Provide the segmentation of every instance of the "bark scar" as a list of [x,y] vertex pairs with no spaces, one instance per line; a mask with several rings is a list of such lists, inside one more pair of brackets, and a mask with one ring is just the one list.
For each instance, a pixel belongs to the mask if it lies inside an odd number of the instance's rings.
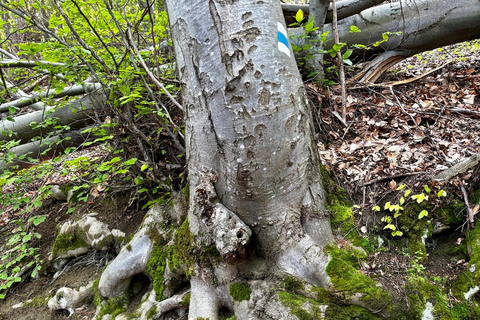
[[251,229],[233,212],[224,206],[219,200],[216,193],[214,185],[216,178],[215,174],[210,172],[204,172],[201,177],[201,181],[195,192],[196,209],[193,214],[200,216],[205,228],[205,232],[210,243],[215,245],[223,259],[228,262],[233,262],[247,257],[247,245],[249,244],[252,234]]

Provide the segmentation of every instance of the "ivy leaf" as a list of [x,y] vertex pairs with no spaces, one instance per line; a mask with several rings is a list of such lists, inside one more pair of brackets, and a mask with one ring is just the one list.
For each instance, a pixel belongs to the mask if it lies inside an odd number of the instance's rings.
[[401,197],[399,201],[399,204],[402,205],[405,203],[405,198],[403,197]]
[[391,232],[392,236],[402,236],[403,234],[404,233],[398,230],[394,231]]
[[404,196],[405,198],[409,196],[410,195],[412,191],[409,189],[405,191]]
[[428,199],[428,195],[427,197],[424,193],[420,193],[422,194],[419,194],[412,196],[412,199],[416,200],[419,204],[423,202],[423,201]]
[[373,207],[372,210],[378,212],[380,211],[380,207],[377,205]]
[[388,202],[386,204],[385,202],[384,210],[386,210],[390,208],[391,204],[392,203]]
[[418,219],[422,219],[423,217],[428,216],[428,211],[426,210],[422,210],[419,215],[418,218]]

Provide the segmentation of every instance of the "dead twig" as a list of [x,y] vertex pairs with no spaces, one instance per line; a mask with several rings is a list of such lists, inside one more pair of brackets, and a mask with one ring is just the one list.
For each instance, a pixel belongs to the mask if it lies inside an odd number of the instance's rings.
[[464,199],[465,204],[467,209],[467,216],[470,227],[473,227],[474,221],[474,217],[473,212],[470,206],[468,198],[468,195],[464,186],[463,182],[461,182],[461,186],[460,186]]
[[471,168],[472,168],[477,165],[480,161],[480,153],[478,153],[474,155],[455,165],[443,171],[435,176],[432,180],[435,181],[439,182],[443,182],[447,181],[461,173],[462,173]]
[[379,178],[365,182],[363,185],[364,186],[370,185],[381,181],[404,177],[409,176],[417,175],[426,173],[428,172],[409,172],[405,173],[402,173],[398,174]]
[[372,83],[367,83],[367,84],[353,87],[350,89],[360,89],[368,87],[379,87],[390,88],[397,85],[401,85],[410,83],[418,80],[430,74],[443,68],[454,61],[453,58],[440,66],[422,74],[416,77],[398,81],[387,82],[378,84]]
[[[337,57],[339,69],[339,73],[341,88],[342,109],[342,113],[343,123],[346,124],[346,91],[345,76],[343,58],[340,49],[337,53]],[[339,37],[337,25],[337,11],[336,4],[335,0],[331,1],[332,6],[333,18],[332,25],[334,36],[334,40],[335,44],[339,44]]]

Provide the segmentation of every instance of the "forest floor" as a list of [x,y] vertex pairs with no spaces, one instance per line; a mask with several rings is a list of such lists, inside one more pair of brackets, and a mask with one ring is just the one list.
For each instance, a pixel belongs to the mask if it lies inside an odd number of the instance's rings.
[[[321,89],[311,84],[307,84],[309,96],[315,104],[321,103],[322,107],[314,110],[315,119],[320,128],[318,147],[322,162],[348,192],[356,205],[355,218],[359,235],[373,233],[375,225],[381,224],[372,209],[397,196],[399,186],[403,184],[412,189],[420,190],[438,173],[480,152],[480,49],[462,43],[447,49],[437,50],[410,58],[397,65],[378,80],[376,85],[367,86],[350,83],[347,88],[347,126],[333,115],[333,111],[341,114],[340,89],[336,87]],[[55,319],[67,319],[68,312],[51,312],[46,306],[12,309],[14,305],[27,300],[54,294],[57,289],[64,286],[78,287],[97,277],[110,257],[108,252],[100,256],[86,256],[73,262],[65,272],[54,280],[52,274],[43,274],[37,279],[24,281],[12,289],[5,300],[0,302],[0,320]],[[42,258],[47,259],[55,238],[57,225],[90,212],[99,212],[100,219],[111,227],[123,230],[128,235],[133,233],[141,222],[145,212],[129,202],[131,194],[118,192],[107,199],[99,199],[87,203],[71,215],[65,215],[65,203],[52,200],[46,202],[36,213],[46,215],[48,219],[38,227],[42,238],[39,245]],[[428,262],[424,266],[418,263],[432,277],[441,281],[453,281],[458,273],[465,268],[467,258],[461,253],[453,254],[445,248],[463,241],[465,227],[465,223],[452,232],[431,237]],[[384,250],[375,252],[363,266],[363,272],[376,278],[386,286],[401,292],[405,280],[406,270],[412,267],[412,257],[389,243],[395,239],[387,235],[387,230],[380,230],[388,242]],[[450,180],[443,188],[448,193],[463,199],[461,185],[469,194],[480,188],[480,173],[478,166]],[[91,305],[77,311],[69,319],[92,319],[96,307]],[[4,211],[0,216],[0,231],[5,232],[6,221],[14,218]],[[404,83],[415,77],[420,77],[413,81]]]
[[[401,295],[408,274],[407,270],[416,267],[443,286],[450,285],[467,266],[468,256],[459,249],[468,227],[466,210],[455,213],[463,218],[457,228],[433,235],[426,243],[428,259],[425,263],[394,244],[398,237],[389,236],[390,230],[379,230],[387,224],[380,220],[382,215],[372,210],[376,205],[383,209],[385,202],[397,202],[404,190],[398,191],[404,185],[415,193],[422,193],[425,185],[437,187],[432,181],[433,177],[450,167],[480,153],[480,49],[476,46],[464,44],[439,49],[406,59],[384,74],[375,85],[366,85],[347,84],[347,126],[333,114],[341,114],[341,91],[339,86],[320,91],[314,85],[310,86],[309,95],[312,100],[322,100],[322,107],[316,114],[316,121],[320,124],[319,151],[322,162],[348,192],[356,207],[355,214],[356,230],[360,235],[383,234],[388,242],[384,250],[375,252],[364,266],[363,272],[377,279],[385,286],[398,291]],[[462,186],[469,196],[480,188],[480,165],[472,168],[454,177],[440,188],[463,202]],[[474,216],[478,211],[479,203],[470,203]]]

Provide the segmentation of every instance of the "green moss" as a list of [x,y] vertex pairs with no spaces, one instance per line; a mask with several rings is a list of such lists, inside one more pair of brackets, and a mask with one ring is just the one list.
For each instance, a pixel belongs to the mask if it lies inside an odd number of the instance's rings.
[[132,247],[129,243],[126,247],[126,248],[128,251],[132,251]]
[[420,259],[420,263],[425,263],[427,259],[427,254],[425,245],[423,242],[422,237],[415,234],[412,234],[408,239],[408,243],[407,245],[409,254],[412,256],[421,258]]
[[[282,289],[287,290],[278,292],[280,302],[289,309],[291,313],[301,320],[316,319],[322,319],[325,315],[325,319],[334,320],[352,320],[363,319],[372,320],[380,319],[378,316],[367,309],[354,305],[347,305],[349,298],[358,293],[362,294],[362,301],[373,310],[377,306],[382,306],[376,310],[383,308],[387,302],[391,299],[390,295],[377,286],[376,282],[357,271],[352,265],[358,265],[358,260],[366,257],[366,253],[351,246],[349,247],[340,249],[334,248],[328,248],[332,259],[327,267],[327,271],[333,284],[331,291],[324,288],[313,286],[290,276],[286,277],[281,283]],[[334,275],[337,270],[338,274]]]
[[402,214],[398,217],[398,226],[405,236],[409,236],[414,234],[420,237],[423,235],[424,231],[429,228],[429,218],[425,217],[421,219],[418,219],[418,216],[421,211],[426,210],[430,213],[428,217],[432,217],[432,206],[426,200],[419,204],[415,201],[409,201],[408,204],[404,205],[404,210]]
[[59,233],[53,245],[52,251],[52,255],[53,259],[62,255],[71,250],[79,248],[89,247],[89,244],[83,239],[84,233],[78,229],[73,232],[63,234]]
[[386,304],[390,303],[392,299],[391,295],[385,290],[378,285],[376,281],[366,276],[354,267],[355,263],[350,259],[348,253],[352,250],[345,250],[330,246],[326,249],[332,258],[327,266],[326,271],[333,285],[333,290],[343,292],[345,300],[357,294],[361,294],[360,300],[370,307],[371,310],[378,310],[384,308]]
[[115,242],[114,238],[112,234],[110,234],[102,239],[102,240],[98,242],[97,246],[99,247],[97,248],[105,248],[112,247]]
[[368,310],[359,306],[351,305],[330,305],[326,310],[325,315],[325,319],[334,320],[379,320],[383,318],[377,316]]
[[354,247],[350,245],[346,244],[348,245],[345,245],[341,248],[331,249],[330,247],[329,251],[334,250],[336,250],[335,251],[334,255],[338,258],[346,262],[354,267],[354,268],[359,269],[361,261],[365,260],[368,256],[366,252],[360,248]]
[[191,295],[190,293],[187,293],[183,298],[181,302],[180,303],[181,306],[188,307],[190,305],[190,301]]
[[147,315],[147,319],[152,319],[156,316],[157,312],[157,306],[153,306],[148,312]]
[[250,298],[251,290],[247,283],[234,283],[229,286],[229,293],[232,298],[234,301],[238,301],[249,300]]
[[447,296],[441,293],[437,286],[433,284],[424,277],[417,275],[412,275],[407,278],[408,281],[405,290],[409,303],[409,308],[406,314],[411,318],[416,319],[420,319],[425,309],[427,302],[431,302],[434,307],[434,311],[435,319],[450,319],[450,314],[449,301]]
[[470,203],[477,204],[480,202],[480,189],[477,190],[469,196]]
[[283,280],[282,285],[282,286],[286,291],[294,293],[298,293],[304,289],[304,283],[296,278],[290,275]]
[[161,237],[156,229],[152,227],[149,231],[149,236],[154,244],[150,258],[147,264],[147,270],[146,274],[152,279],[152,284],[156,294],[156,299],[161,300],[165,288],[164,285],[164,274],[167,263],[170,269],[174,272],[178,268],[187,266],[186,272],[189,277],[193,271],[193,267],[196,261],[200,259],[205,259],[196,253],[196,248],[194,245],[194,238],[189,229],[188,220],[187,218],[183,223],[176,231],[174,237],[173,245],[167,245],[167,241]]
[[128,304],[132,296],[131,292],[127,292],[120,296],[116,297],[112,299],[106,299],[105,302],[101,304],[100,310],[98,318],[101,319],[105,315],[111,315],[111,319],[115,319],[116,316],[126,311],[128,307]]
[[465,203],[454,197],[450,196],[448,203],[444,204],[434,211],[433,216],[440,222],[446,225],[456,226],[462,223],[464,218],[465,207]]
[[184,264],[188,266],[192,266],[196,260],[195,253],[194,238],[192,234],[190,233],[188,219],[186,219],[181,226],[180,226],[175,234],[173,246],[171,248],[169,258],[169,267],[174,270],[182,265],[180,264]]
[[361,246],[364,244],[355,229],[355,222],[353,218],[352,203],[347,192],[344,188],[340,187],[325,167],[321,164],[322,183],[327,195],[325,205],[328,211],[330,212],[332,229],[335,230],[339,230],[344,236],[349,241],[356,246]]
[[[480,286],[480,224],[477,223],[475,227],[467,233],[466,239],[467,241],[467,246],[470,247],[471,256],[467,269],[462,272],[454,283],[453,289],[452,291],[455,297],[459,300],[465,300],[464,294],[476,286]],[[472,270],[473,272],[469,271]]]
[[154,244],[153,249],[150,258],[147,264],[146,273],[152,280],[152,286],[155,291],[157,300],[161,300],[163,296],[163,292],[165,288],[164,283],[164,274],[168,255],[168,251],[162,246]]
[[48,294],[41,294],[37,296],[29,300],[28,300],[24,303],[24,307],[36,308],[41,307],[46,307],[48,303],[48,301],[52,296]]
[[318,302],[312,299],[307,298],[301,295],[292,294],[292,293],[281,291],[278,293],[279,301],[289,309],[292,314],[296,316],[300,320],[310,320],[323,319],[321,309],[322,305]]

